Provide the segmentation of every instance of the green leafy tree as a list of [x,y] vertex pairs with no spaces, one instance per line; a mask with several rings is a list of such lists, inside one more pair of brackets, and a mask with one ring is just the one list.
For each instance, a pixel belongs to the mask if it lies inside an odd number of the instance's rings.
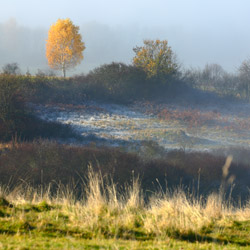
[[161,40],[144,40],[144,46],[140,47],[136,47],[133,49],[136,54],[134,58],[133,57],[133,62],[135,66],[142,69],[146,73],[148,78],[157,77],[155,78],[160,78],[177,73],[178,69],[178,65],[176,59],[176,57],[171,48],[168,44],[168,40],[159,41]]

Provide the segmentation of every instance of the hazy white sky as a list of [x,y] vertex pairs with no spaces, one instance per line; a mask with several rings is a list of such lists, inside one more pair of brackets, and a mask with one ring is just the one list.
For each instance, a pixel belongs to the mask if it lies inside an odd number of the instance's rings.
[[0,22],[4,22],[11,17],[16,18],[18,22],[24,25],[35,26],[47,26],[54,22],[59,18],[69,17],[75,22],[79,23],[93,21],[99,22],[112,25],[123,24],[125,25],[131,23],[145,26],[150,25],[175,25],[183,27],[199,27],[204,26],[208,28],[214,25],[221,27],[228,25],[239,26],[247,26],[250,21],[250,0],[125,0],[41,0],[1,0],[0,7],[1,11]]
[[[49,26],[59,18],[70,18],[76,24],[80,26],[82,30],[91,32],[90,28],[85,25],[95,23],[99,30],[103,27],[103,31],[111,29],[110,35],[117,39],[117,43],[122,43],[120,47],[123,52],[117,57],[118,52],[112,56],[107,57],[107,62],[114,60],[129,62],[129,60],[132,56],[132,47],[138,45],[138,42],[148,38],[157,39],[155,38],[167,39],[172,48],[176,52],[180,62],[187,67],[192,66],[198,66],[203,67],[205,63],[219,63],[226,69],[232,71],[236,69],[242,61],[250,56],[250,0],[120,0],[10,0],[0,0],[0,24],[5,23],[12,18],[16,20],[18,25],[34,29],[41,28],[48,30]],[[106,48],[102,43],[101,36],[97,34],[100,46]],[[88,59],[91,50],[87,51],[88,45],[85,53]],[[98,61],[94,62],[92,57],[92,65],[98,65]],[[104,44],[108,44],[107,37],[103,40]],[[87,42],[92,42],[86,33]],[[122,42],[118,39],[120,37],[124,38]],[[92,39],[96,37],[92,34]],[[95,50],[92,46],[92,52]]]

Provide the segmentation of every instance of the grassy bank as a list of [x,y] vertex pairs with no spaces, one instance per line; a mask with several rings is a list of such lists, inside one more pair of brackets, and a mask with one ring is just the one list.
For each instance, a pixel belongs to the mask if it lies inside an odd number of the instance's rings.
[[64,244],[64,249],[153,249],[180,249],[180,247],[187,249],[241,249],[250,246],[249,234],[250,230],[250,207],[248,202],[244,207],[236,207],[229,203],[224,201],[221,194],[211,194],[205,201],[196,197],[188,196],[181,190],[177,190],[173,193],[167,192],[158,192],[151,195],[148,203],[144,203],[143,194],[137,179],[132,180],[134,181],[121,192],[111,181],[106,185],[102,176],[89,169],[84,194],[81,199],[76,199],[71,189],[62,186],[58,188],[56,195],[52,195],[49,190],[35,190],[27,186],[17,187],[10,192],[8,189],[1,188],[0,216],[0,238],[3,249],[12,249],[18,246],[19,242],[27,249],[60,249]]

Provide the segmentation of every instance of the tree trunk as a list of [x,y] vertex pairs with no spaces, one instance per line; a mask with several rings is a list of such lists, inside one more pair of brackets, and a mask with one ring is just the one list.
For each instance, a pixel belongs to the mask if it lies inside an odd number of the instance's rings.
[[62,67],[62,72],[64,79],[66,77],[66,73],[65,64],[63,62]]
[[66,71],[64,67],[62,68],[62,72],[64,79],[66,76]]

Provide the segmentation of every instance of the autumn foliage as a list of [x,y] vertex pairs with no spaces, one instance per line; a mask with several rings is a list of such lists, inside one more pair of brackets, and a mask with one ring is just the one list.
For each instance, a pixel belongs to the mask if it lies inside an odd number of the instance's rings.
[[46,54],[48,61],[49,66],[54,69],[58,70],[62,70],[64,78],[66,74],[66,70],[73,67],[80,63],[83,58],[83,50],[86,48],[79,33],[79,27],[74,25],[70,19],[58,19],[58,21],[50,27],[48,34],[48,38],[46,46]]
[[167,40],[159,41],[161,40],[144,40],[144,46],[140,47],[136,47],[133,49],[136,54],[134,58],[133,57],[133,62],[135,66],[144,70],[149,78],[154,77],[162,77],[171,74],[176,73],[178,68],[174,53],[169,45]]

